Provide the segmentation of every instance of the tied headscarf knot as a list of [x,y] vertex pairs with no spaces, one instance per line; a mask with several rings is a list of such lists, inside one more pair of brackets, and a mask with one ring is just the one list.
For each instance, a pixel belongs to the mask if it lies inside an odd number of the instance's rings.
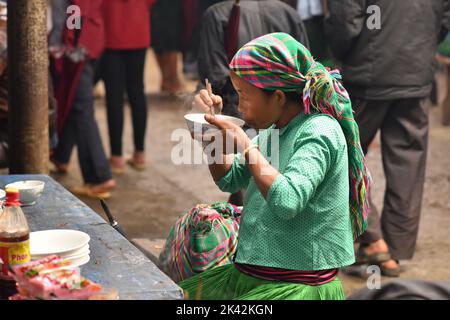
[[[305,78],[305,85],[303,89],[303,96],[304,114],[311,114],[311,108],[317,111],[330,115],[338,120],[341,120],[343,116],[345,107],[343,100],[349,99],[345,90],[342,86],[339,81],[342,78],[338,70],[329,71],[319,65],[315,62],[313,66],[309,69]],[[332,96],[336,94],[336,98]]]

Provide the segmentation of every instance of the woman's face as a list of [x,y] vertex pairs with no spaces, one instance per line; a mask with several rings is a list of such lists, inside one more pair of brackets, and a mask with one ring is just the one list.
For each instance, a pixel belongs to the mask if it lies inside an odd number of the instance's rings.
[[283,112],[286,99],[285,94],[278,90],[271,94],[269,94],[261,89],[254,86],[240,78],[232,71],[230,75],[233,85],[239,96],[239,100],[238,111],[242,113],[244,119],[248,125],[255,129],[266,129],[279,120]]

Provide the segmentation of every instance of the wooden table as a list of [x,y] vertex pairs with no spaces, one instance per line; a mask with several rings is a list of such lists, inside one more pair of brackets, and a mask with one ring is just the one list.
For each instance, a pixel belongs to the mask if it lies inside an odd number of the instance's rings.
[[49,176],[43,175],[11,175],[9,176],[0,176],[0,187],[2,188],[9,183],[22,180],[41,180],[45,182],[45,187],[42,195],[34,206],[23,207],[31,231],[38,231],[52,229],[73,229],[83,231],[90,235],[90,261],[81,267],[82,274],[89,279],[98,283],[107,288],[116,288],[119,292],[120,299],[128,300],[179,299],[183,298],[182,290],[167,276],[161,271],[141,252],[96,213]]

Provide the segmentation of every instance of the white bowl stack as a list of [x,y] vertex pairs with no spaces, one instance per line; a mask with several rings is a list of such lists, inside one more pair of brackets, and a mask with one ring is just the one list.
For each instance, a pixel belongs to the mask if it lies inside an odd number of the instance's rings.
[[30,233],[30,248],[31,260],[38,260],[50,255],[57,255],[62,258],[71,260],[74,266],[80,266],[86,264],[90,259],[89,243],[90,239],[89,235],[83,232],[76,230],[70,230],[58,229],[56,230],[49,230],[33,232]]

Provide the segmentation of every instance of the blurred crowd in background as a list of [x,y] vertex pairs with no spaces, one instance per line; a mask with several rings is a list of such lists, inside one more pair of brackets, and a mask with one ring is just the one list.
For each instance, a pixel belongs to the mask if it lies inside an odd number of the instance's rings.
[[[59,173],[68,173],[72,150],[76,145],[84,184],[71,190],[78,195],[107,198],[116,185],[113,175],[124,174],[126,165],[138,171],[146,168],[144,144],[147,128],[147,108],[152,105],[144,93],[144,68],[148,49],[153,48],[162,77],[159,91],[173,97],[186,92],[185,79],[197,80],[199,90],[207,77],[215,93],[222,96],[224,101],[223,113],[240,117],[237,109],[238,99],[229,79],[228,63],[240,46],[261,35],[279,31],[288,33],[309,48],[315,58],[328,67],[342,69],[343,83],[350,94],[360,130],[362,147],[366,153],[377,132],[381,132],[382,152],[386,175],[387,189],[381,217],[373,205],[369,229],[362,238],[359,257],[381,264],[386,275],[398,276],[399,272],[398,260],[411,258],[415,247],[421,207],[427,148],[429,98],[436,100],[434,78],[439,62],[441,70],[447,70],[450,63],[450,36],[446,36],[450,26],[448,0],[370,1],[380,7],[381,29],[367,28],[368,13],[365,1],[347,0],[228,0],[48,0],[48,29],[50,69],[49,106],[51,161]],[[0,161],[2,166],[7,166],[8,137],[7,130],[7,79],[6,2],[2,2],[0,25]],[[99,80],[104,82],[111,155],[105,153],[94,114],[94,87]],[[126,160],[122,149],[125,96],[129,102],[132,115],[134,154]],[[67,9],[72,4],[81,8],[81,29],[67,28]],[[243,196],[238,194],[229,201],[241,204]],[[450,123],[450,112],[441,119],[445,125]],[[450,105],[449,96],[444,102],[444,109]],[[390,256],[383,255],[389,248]]]

